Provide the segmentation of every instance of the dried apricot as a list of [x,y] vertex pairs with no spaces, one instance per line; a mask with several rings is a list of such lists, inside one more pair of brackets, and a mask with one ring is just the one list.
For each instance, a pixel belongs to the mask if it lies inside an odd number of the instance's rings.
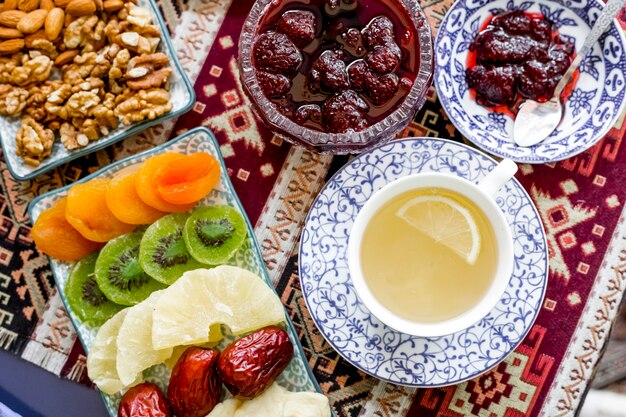
[[166,212],[182,212],[190,210],[196,203],[184,204],[174,204],[167,201],[162,198],[159,193],[156,186],[156,174],[162,166],[184,156],[176,153],[165,153],[160,155],[154,156],[144,161],[136,175],[135,181],[135,185],[137,193],[144,203],[158,210]]
[[67,205],[65,211],[66,220],[87,239],[99,242],[106,242],[116,237],[134,230],[135,226],[119,221],[108,207],[106,201],[106,191],[111,181],[110,179],[98,178],[81,184],[77,184],[71,187],[68,193]]
[[112,178],[106,191],[106,202],[108,207],[117,219],[125,223],[132,224],[150,224],[167,214],[149,206],[141,200],[136,190],[135,185],[136,174],[140,167],[139,165],[133,165],[120,171]]
[[185,204],[196,203],[210,193],[219,180],[220,172],[220,165],[214,157],[207,153],[203,152],[193,154],[171,160],[160,167],[155,174],[155,183],[158,193],[165,201],[175,204]]
[[68,223],[65,217],[65,213],[67,198],[64,197],[56,202],[52,207],[41,212],[34,224],[31,230],[31,236],[39,250],[47,255],[51,256],[60,260],[71,261],[80,259],[92,252],[102,247],[102,244],[86,239],[75,229]]

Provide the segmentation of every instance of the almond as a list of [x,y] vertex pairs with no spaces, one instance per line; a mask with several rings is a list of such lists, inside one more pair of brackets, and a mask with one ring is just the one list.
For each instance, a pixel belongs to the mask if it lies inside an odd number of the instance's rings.
[[18,0],[5,0],[4,5],[3,3],[2,9],[3,11],[10,10],[15,10],[17,7]]
[[115,12],[121,9],[124,5],[123,1],[121,0],[105,0],[103,3],[103,7],[104,11],[108,13]]
[[10,39],[21,38],[24,36],[19,30],[11,28],[0,27],[0,39]]
[[79,50],[77,49],[72,49],[74,50],[69,50],[65,51],[58,55],[54,62],[54,65],[58,67],[71,63],[75,57],[79,54]]
[[17,8],[27,13],[36,9],[39,7],[39,0],[18,0],[17,3]]
[[24,46],[24,39],[13,39],[11,40],[7,40],[0,43],[0,55],[10,55],[19,52]]
[[48,40],[53,41],[58,37],[62,30],[64,25],[65,18],[65,14],[62,8],[54,8],[48,12],[45,21],[45,32]]
[[70,15],[75,17],[91,15],[96,12],[96,5],[93,0],[73,0],[66,6],[66,13]]
[[34,33],[43,27],[48,11],[43,9],[39,9],[31,12],[27,14],[21,18],[17,25],[17,29],[26,34]]
[[0,12],[0,24],[11,28],[15,28],[22,17],[27,16],[23,11],[15,10],[6,11]]
[[54,0],[54,2],[57,7],[64,8],[69,4],[71,0]]
[[54,2],[52,1],[54,0],[40,0],[40,8],[43,9],[47,10],[51,10],[56,7]]

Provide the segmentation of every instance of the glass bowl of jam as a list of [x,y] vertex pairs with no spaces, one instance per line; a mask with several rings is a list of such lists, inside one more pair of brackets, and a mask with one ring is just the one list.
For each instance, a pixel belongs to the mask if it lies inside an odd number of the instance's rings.
[[433,74],[432,34],[424,13],[416,0],[257,0],[245,22],[239,42],[239,71],[244,90],[250,98],[255,112],[279,137],[315,150],[340,154],[360,152],[390,139],[405,128],[424,102]]

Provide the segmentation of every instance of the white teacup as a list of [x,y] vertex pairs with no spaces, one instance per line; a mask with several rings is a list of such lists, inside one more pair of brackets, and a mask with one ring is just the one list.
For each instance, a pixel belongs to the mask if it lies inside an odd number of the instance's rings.
[[[494,199],[496,192],[518,171],[514,161],[504,160],[477,184],[451,174],[441,173],[420,173],[407,176],[389,183],[373,194],[357,215],[349,238],[348,249],[348,262],[351,278],[358,295],[370,312],[389,327],[406,334],[428,337],[448,335],[468,328],[486,316],[495,306],[506,289],[512,273],[514,257],[512,236],[509,224]],[[361,260],[361,244],[366,227],[374,214],[386,203],[396,196],[411,190],[425,187],[434,187],[446,189],[459,193],[473,202],[480,208],[491,225],[494,233],[498,256],[495,275],[486,293],[472,308],[457,316],[444,321],[434,322],[419,322],[408,320],[399,316],[380,303],[367,284],[363,274]]]

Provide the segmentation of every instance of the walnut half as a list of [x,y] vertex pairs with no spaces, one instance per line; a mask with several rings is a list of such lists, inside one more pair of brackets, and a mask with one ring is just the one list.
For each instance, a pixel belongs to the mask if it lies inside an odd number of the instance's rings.
[[146,119],[152,120],[171,110],[173,105],[170,101],[170,95],[167,90],[158,88],[147,90],[139,90],[117,105],[114,111],[115,115],[121,118],[122,124],[128,124]]
[[15,87],[9,84],[0,84],[0,115],[15,116],[19,115],[23,111],[26,106],[29,95],[29,92],[23,88]]
[[54,133],[49,129],[44,128],[42,125],[29,116],[24,116],[21,121],[21,125],[17,133],[16,138],[17,149],[16,151],[17,155],[21,156],[26,163],[33,166],[38,166],[45,157],[50,156],[52,147],[54,140]]

